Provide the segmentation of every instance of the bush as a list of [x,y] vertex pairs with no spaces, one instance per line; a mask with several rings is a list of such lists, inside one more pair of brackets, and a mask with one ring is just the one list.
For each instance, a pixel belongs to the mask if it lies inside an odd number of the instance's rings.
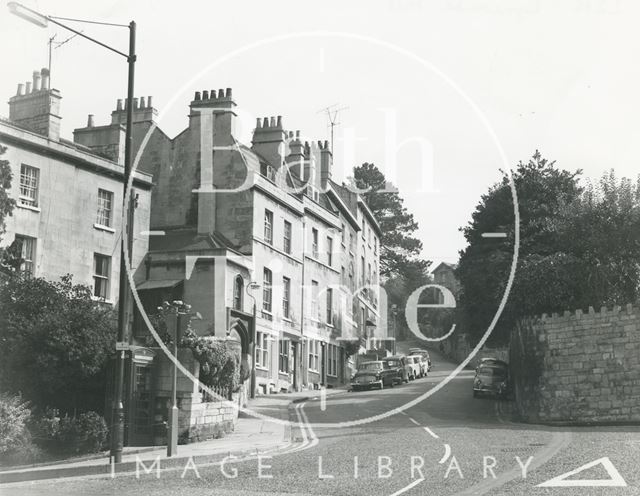
[[0,454],[8,453],[22,446],[29,435],[26,424],[32,414],[27,403],[23,401],[19,395],[9,395],[4,393],[0,393]]
[[28,403],[24,402],[20,396],[9,395],[5,393],[0,393],[0,461],[12,464],[23,464],[37,462],[43,458],[43,453],[41,449],[33,444],[27,425],[31,417],[31,412],[28,407]]
[[44,416],[35,424],[34,429],[41,445],[51,452],[61,454],[72,454],[76,455],[88,453],[95,453],[101,451],[106,444],[108,433],[107,425],[103,417],[94,412],[87,412],[75,417],[58,417],[58,410],[48,410]]

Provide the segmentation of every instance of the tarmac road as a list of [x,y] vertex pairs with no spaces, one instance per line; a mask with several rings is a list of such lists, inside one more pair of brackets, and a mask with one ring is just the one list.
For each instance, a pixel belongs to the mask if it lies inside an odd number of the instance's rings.
[[[39,495],[245,495],[315,494],[320,495],[523,495],[640,495],[640,427],[554,428],[515,423],[509,419],[510,403],[490,398],[474,399],[472,395],[472,372],[465,371],[440,390],[415,406],[372,422],[353,425],[354,421],[385,414],[408,403],[432,388],[453,370],[454,365],[433,353],[434,368],[427,378],[379,391],[347,392],[314,398],[298,403],[290,409],[290,418],[301,423],[301,427],[292,429],[293,445],[268,457],[218,464],[182,466],[157,472],[123,475],[113,478],[96,476],[0,486],[0,493],[7,496],[20,494]],[[602,462],[552,487],[537,487],[541,483],[603,458]]]

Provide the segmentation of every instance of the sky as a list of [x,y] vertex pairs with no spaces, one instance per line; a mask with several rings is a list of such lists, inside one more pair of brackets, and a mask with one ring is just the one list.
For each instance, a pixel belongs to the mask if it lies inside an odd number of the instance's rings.
[[[408,209],[418,222],[424,257],[435,262],[455,262],[466,243],[458,228],[466,225],[482,194],[501,177],[500,171],[527,160],[537,149],[563,169],[583,169],[583,177],[596,179],[613,167],[618,176],[636,177],[640,171],[636,149],[640,138],[639,2],[617,0],[513,1],[466,0],[436,1],[405,0],[243,1],[224,2],[25,0],[21,3],[48,15],[125,24],[134,19],[137,24],[136,96],[152,95],[162,129],[172,138],[187,126],[188,105],[196,91],[231,87],[239,110],[238,139],[249,144],[256,117],[282,115],[286,130],[299,130],[308,140],[330,139],[325,107],[339,108],[334,141],[334,180],[349,177],[353,166],[372,161],[397,185]],[[56,27],[39,28],[5,11],[0,16],[0,39],[4,75],[0,80],[0,93],[7,101],[16,91],[17,83],[29,81],[33,70],[48,66],[48,39],[65,43],[52,49],[51,81],[62,94],[62,136],[71,140],[73,129],[87,125],[87,114],[94,114],[96,125],[107,124],[118,99],[126,95],[126,62],[121,57]],[[67,22],[84,33],[126,52],[128,35],[124,28]],[[0,115],[8,116],[8,105],[2,105]]]

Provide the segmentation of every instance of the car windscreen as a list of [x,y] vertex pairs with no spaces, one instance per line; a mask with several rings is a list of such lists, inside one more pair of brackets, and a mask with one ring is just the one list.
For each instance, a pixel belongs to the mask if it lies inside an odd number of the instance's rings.
[[477,374],[480,375],[485,376],[506,377],[506,370],[501,367],[489,367],[483,366],[478,369]]
[[365,363],[361,364],[358,368],[358,370],[379,370],[383,368],[382,363],[376,362],[372,363]]

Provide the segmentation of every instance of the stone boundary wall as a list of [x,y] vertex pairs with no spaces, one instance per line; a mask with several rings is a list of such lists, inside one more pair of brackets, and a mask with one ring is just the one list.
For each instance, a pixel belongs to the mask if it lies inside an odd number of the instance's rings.
[[[180,371],[178,371],[177,380],[177,394],[179,413],[178,421],[179,429],[179,443],[189,443],[222,437],[226,433],[233,431],[238,417],[238,408],[246,406],[247,398],[246,388],[243,384],[239,391],[233,394],[231,400],[216,399],[212,401],[203,402],[202,394],[197,383],[193,382]],[[170,398],[172,382],[172,363],[169,358],[162,354],[156,357],[155,388],[156,398],[163,398],[166,402]],[[199,377],[199,364],[189,349],[181,348],[178,352],[178,358],[183,366],[192,373],[195,377]]]
[[510,367],[515,396],[516,411],[523,420],[546,423],[624,423],[640,421],[640,308],[630,304],[623,308],[617,306],[610,310],[604,307],[597,313],[591,306],[586,314],[579,309],[573,313],[566,311],[563,315],[553,314],[524,320],[513,332],[510,345]]

